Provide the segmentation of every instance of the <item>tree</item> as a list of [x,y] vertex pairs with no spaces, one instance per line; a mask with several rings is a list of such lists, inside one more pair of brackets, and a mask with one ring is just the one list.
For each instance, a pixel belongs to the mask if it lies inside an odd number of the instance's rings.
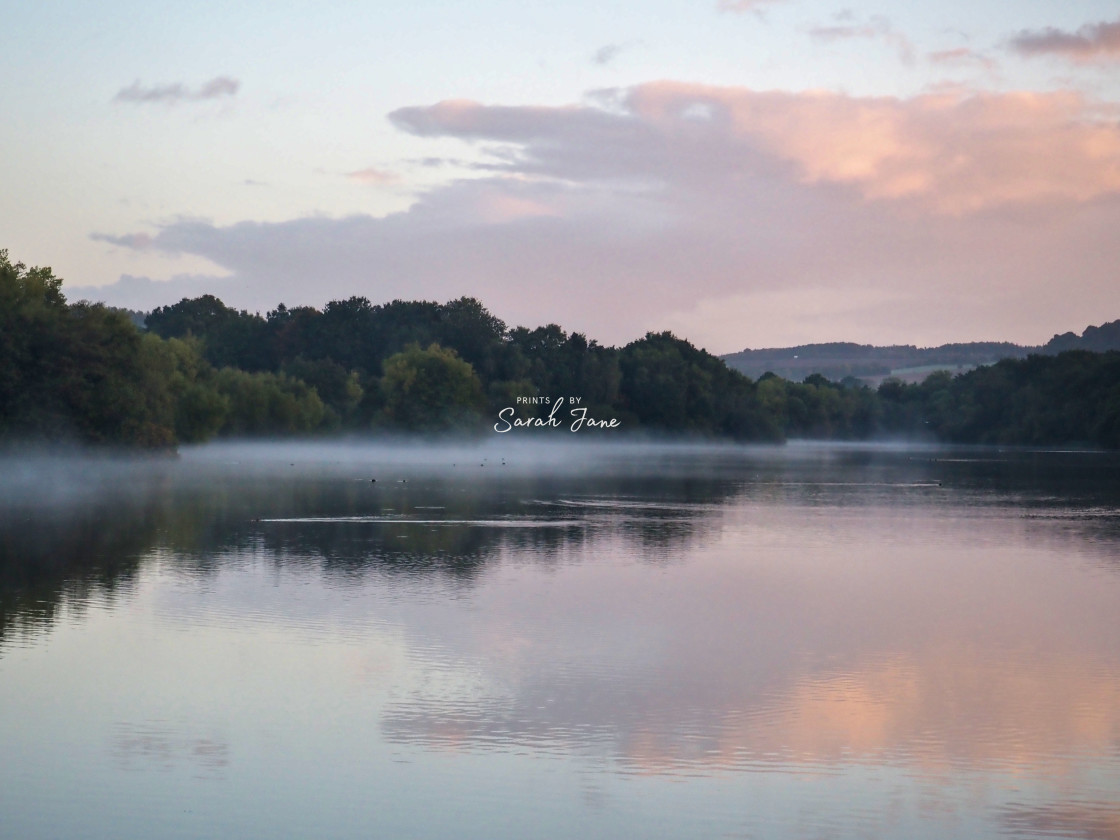
[[440,307],[439,341],[441,345],[455,350],[461,358],[469,363],[483,378],[492,379],[496,371],[497,357],[502,348],[506,329],[505,323],[488,311],[477,299],[465,297],[449,302]]
[[250,373],[232,368],[225,368],[217,373],[215,384],[218,391],[228,402],[229,410],[221,431],[225,434],[236,435],[277,434],[281,435],[308,434],[319,429],[324,420],[325,408],[315,390],[299,380],[271,373]]
[[624,347],[619,356],[621,379],[619,390],[621,407],[633,414],[639,423],[653,428],[743,439],[776,439],[781,437],[781,424],[765,413],[754,383],[744,375],[727,367],[723,361],[668,332],[652,333]]
[[383,414],[389,424],[404,429],[422,431],[445,430],[468,427],[477,423],[484,403],[481,383],[470,364],[462,359],[452,350],[433,343],[425,350],[415,343],[385,360],[383,367],[384,373],[380,383],[383,401]]
[[272,369],[275,363],[266,340],[266,320],[257,315],[229,307],[213,295],[208,294],[192,299],[184,299],[175,304],[156,308],[147,316],[146,323],[148,330],[164,338],[183,338],[191,336],[201,340],[203,356],[215,367],[232,366],[251,371]]

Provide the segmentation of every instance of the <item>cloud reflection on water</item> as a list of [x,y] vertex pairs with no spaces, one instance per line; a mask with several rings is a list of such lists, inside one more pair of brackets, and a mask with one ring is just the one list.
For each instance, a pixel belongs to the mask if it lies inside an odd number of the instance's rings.
[[[165,593],[157,605],[163,620],[218,624],[234,636],[263,625],[299,640],[339,636],[353,649],[351,677],[380,697],[380,735],[391,744],[439,750],[593,756],[624,773],[674,776],[752,771],[830,774],[855,765],[897,768],[924,779],[1030,777],[1058,788],[1115,784],[1120,774],[1120,682],[1117,556],[1117,495],[1109,481],[1070,482],[1069,473],[1035,457],[938,460],[895,451],[809,450],[774,453],[686,451],[664,461],[617,470],[553,461],[496,478],[457,474],[430,452],[420,467],[403,457],[378,467],[409,478],[371,488],[368,465],[339,459],[308,469],[273,460],[151,468],[145,491],[10,515],[5,521],[0,643],[41,616],[38,633],[47,633],[54,616],[96,591],[127,593],[138,581]],[[163,755],[160,736],[130,732],[118,739],[125,753]],[[392,657],[374,655],[371,616],[396,639]],[[192,615],[204,590],[207,614]]]

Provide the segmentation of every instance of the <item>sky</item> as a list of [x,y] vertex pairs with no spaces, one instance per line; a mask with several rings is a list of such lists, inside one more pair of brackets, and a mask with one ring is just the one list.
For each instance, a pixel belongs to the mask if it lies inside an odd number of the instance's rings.
[[648,0],[644,2],[330,2],[151,3],[0,0],[7,35],[0,70],[0,245],[14,261],[53,267],[68,295],[142,310],[207,293],[254,312],[362,295],[372,301],[476,297],[511,326],[555,323],[611,345],[667,329],[715,353],[828,341],[925,345],[991,339],[1039,345],[1057,333],[1120,318],[1120,3],[983,0],[922,3],[795,0]]

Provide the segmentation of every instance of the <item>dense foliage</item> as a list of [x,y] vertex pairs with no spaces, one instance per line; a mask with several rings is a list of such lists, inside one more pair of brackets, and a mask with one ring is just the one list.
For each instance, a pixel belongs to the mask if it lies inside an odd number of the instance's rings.
[[888,381],[878,389],[886,428],[914,431],[925,429],[934,438],[963,443],[1024,445],[1081,444],[1120,449],[1120,352],[1095,353],[1078,349],[1053,356],[1032,355],[1020,360],[1006,360],[954,377],[936,372],[917,386]]
[[48,268],[31,268],[9,262],[6,251],[0,251],[0,433],[7,437],[74,438],[101,443],[171,444],[174,439],[171,401],[167,397],[167,388],[151,367],[153,347],[125,316],[92,304],[67,305],[60,282]]
[[8,439],[58,441],[166,448],[181,442],[201,441],[220,433],[310,433],[321,426],[326,409],[314,389],[285,375],[223,368],[218,371],[204,358],[201,342],[190,335],[168,340],[139,330],[127,313],[84,302],[68,305],[61,290],[62,282],[47,268],[31,268],[10,262],[6,251],[0,251],[0,437]]
[[513,406],[517,419],[546,418],[559,398],[578,397],[590,418],[619,420],[623,429],[752,440],[780,440],[791,437],[863,439],[878,435],[913,436],[969,443],[1027,444],[1075,443],[1120,448],[1120,353],[1076,351],[1006,360],[954,377],[940,372],[913,386],[889,379],[875,391],[850,378],[839,384],[816,374],[794,383],[767,372],[755,382],[710,354],[669,333],[652,333],[621,348],[606,347],[554,325],[510,329],[476,300],[467,297],[445,303],[399,300],[376,306],[362,296],[328,303],[323,309],[281,306],[264,316],[234,309],[209,295],[158,308],[146,317],[146,331],[137,328],[135,314],[87,303],[68,304],[51,269],[12,264],[0,250],[0,437],[165,447],[227,435],[281,435],[390,429],[418,432],[479,431],[491,427],[501,409]]

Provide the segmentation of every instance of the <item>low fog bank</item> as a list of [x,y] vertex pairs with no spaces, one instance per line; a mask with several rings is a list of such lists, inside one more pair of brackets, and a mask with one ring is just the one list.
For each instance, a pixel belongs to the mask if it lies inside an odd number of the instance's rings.
[[511,435],[472,439],[422,439],[418,438],[230,440],[182,447],[177,455],[158,455],[68,447],[10,449],[0,453],[0,515],[9,518],[54,507],[140,503],[174,487],[205,492],[209,482],[242,478],[268,481],[307,478],[333,478],[388,483],[417,478],[439,478],[470,483],[516,478],[669,475],[724,473],[757,463],[827,457],[831,454],[886,447],[881,444],[795,443],[786,445],[709,442],[683,438],[565,439],[518,438]]
[[581,477],[658,478],[692,476],[738,480],[760,470],[821,467],[860,460],[920,461],[941,459],[955,452],[968,461],[1016,451],[1008,448],[954,446],[893,440],[868,442],[794,441],[781,445],[699,441],[695,439],[589,438],[494,436],[481,439],[355,438],[341,440],[303,439],[225,441],[182,447],[177,455],[144,455],[77,449],[44,449],[0,452],[0,515],[6,520],[55,508],[146,504],[174,490],[202,495],[243,480],[276,485],[306,480],[333,479],[382,485],[419,480],[449,481],[462,485],[554,478],[578,481]]
[[184,475],[218,471],[260,476],[297,474],[320,477],[347,477],[375,482],[407,480],[410,476],[472,482],[517,478],[566,478],[620,476],[734,475],[755,466],[846,458],[855,453],[935,452],[945,447],[892,441],[854,443],[850,442],[797,441],[784,444],[750,444],[677,437],[564,438],[556,436],[531,438],[499,436],[469,440],[413,438],[329,441],[229,441],[181,448],[178,470]]
[[254,469],[287,468],[296,467],[318,471],[347,473],[356,470],[378,470],[403,471],[437,475],[450,470],[460,470],[459,476],[487,477],[486,468],[510,474],[559,475],[657,469],[675,461],[695,465],[698,459],[768,454],[779,458],[783,447],[771,445],[747,445],[678,439],[625,439],[618,441],[562,439],[490,438],[470,440],[443,439],[431,440],[404,437],[397,439],[325,441],[230,441],[182,448],[180,461],[187,468],[223,465],[234,465]]
[[65,506],[69,504],[102,501],[112,497],[144,497],[154,489],[154,485],[164,484],[178,465],[175,455],[159,455],[117,452],[77,447],[43,447],[0,452],[0,512],[11,514],[26,508],[40,509],[46,506]]

